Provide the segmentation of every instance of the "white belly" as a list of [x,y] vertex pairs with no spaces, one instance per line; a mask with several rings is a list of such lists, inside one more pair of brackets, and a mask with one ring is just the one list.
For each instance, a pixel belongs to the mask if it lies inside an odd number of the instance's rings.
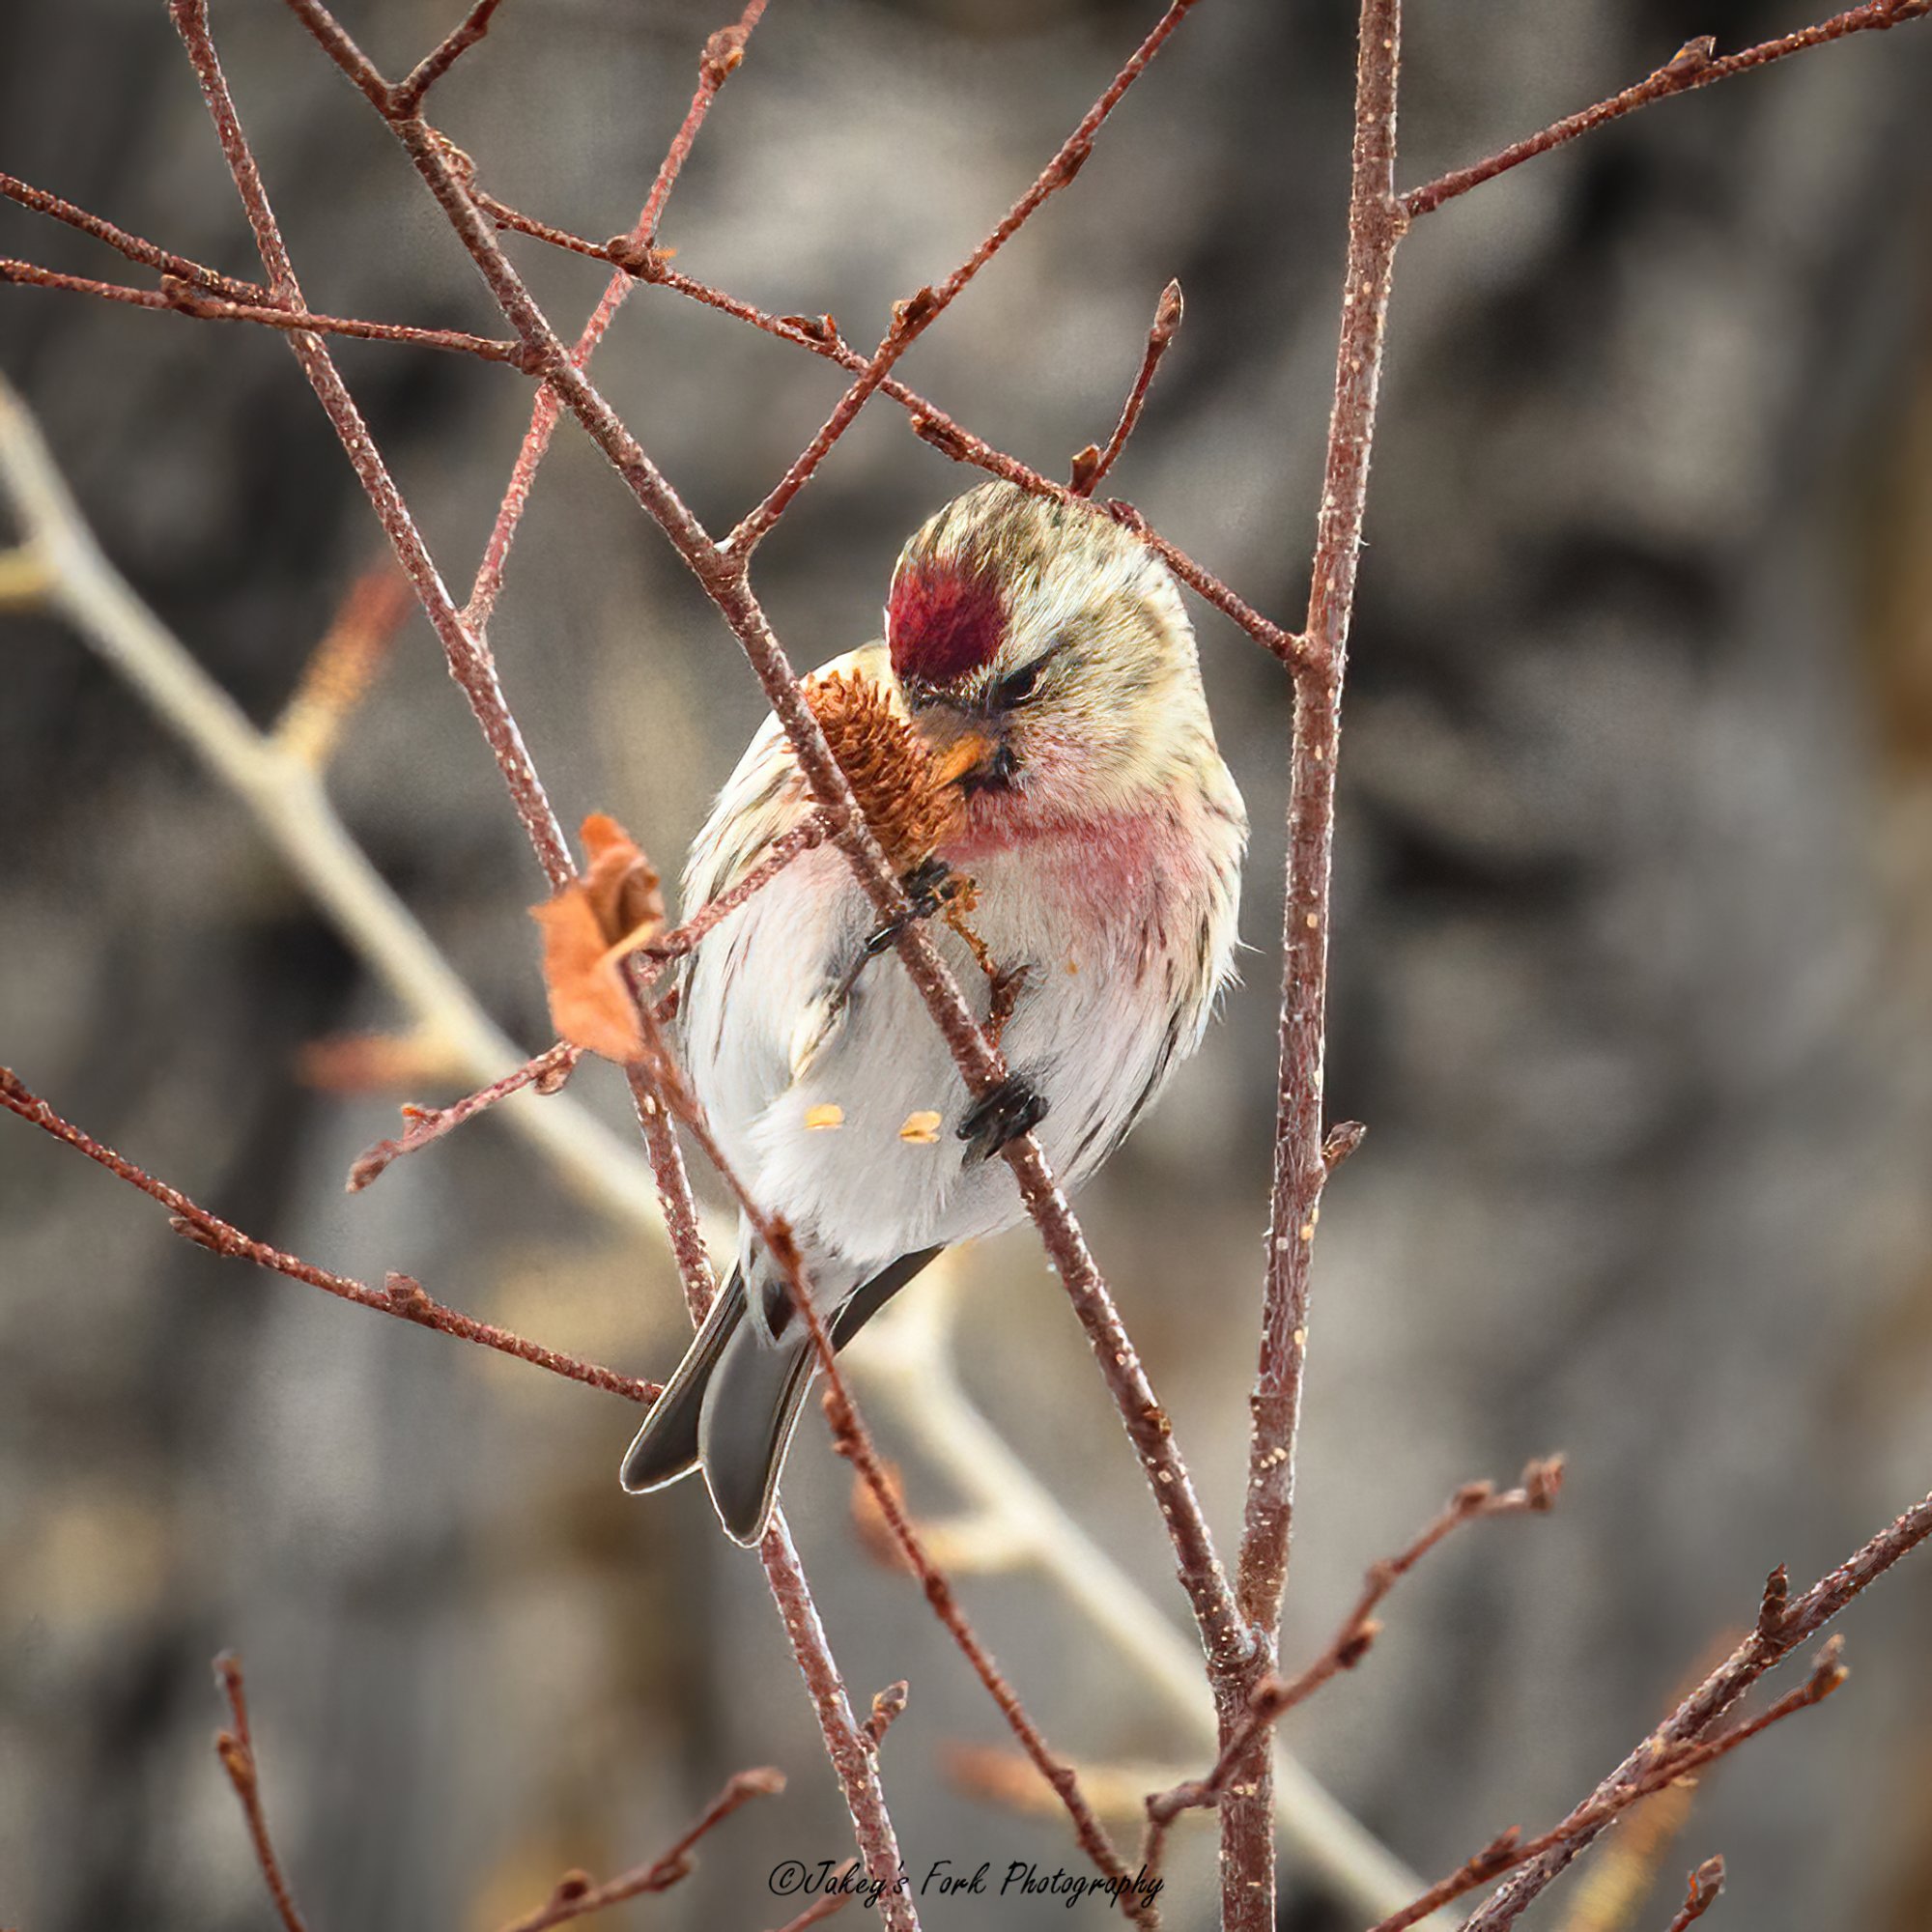
[[[967,1163],[957,1130],[970,1103],[960,1073],[902,964],[890,952],[869,961],[827,1027],[826,999],[876,923],[841,855],[822,847],[806,855],[701,945],[686,986],[684,1029],[693,1081],[748,1188],[811,1247],[872,1267],[923,1247],[983,1236],[1014,1223],[1024,1210],[1003,1162]],[[1094,866],[1091,850],[1071,846],[1044,867],[1037,843],[1022,868],[1009,853],[992,852],[968,861],[980,896],[969,920],[1001,970],[1028,969],[1002,1042],[1009,1066],[1049,1103],[1037,1137],[1057,1177],[1072,1185],[1103,1158],[1167,1072],[1195,1044],[1233,943],[1231,895],[1144,851],[1135,867]],[[936,918],[927,925],[977,1016],[988,1013],[989,982],[964,943]]]

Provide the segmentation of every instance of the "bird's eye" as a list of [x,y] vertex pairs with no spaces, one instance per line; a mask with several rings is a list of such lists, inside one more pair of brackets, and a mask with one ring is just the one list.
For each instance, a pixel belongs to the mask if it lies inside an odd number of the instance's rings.
[[1021,703],[1035,692],[1039,673],[1039,667],[1037,663],[1018,669],[1001,681],[995,695],[997,708],[1007,709]]

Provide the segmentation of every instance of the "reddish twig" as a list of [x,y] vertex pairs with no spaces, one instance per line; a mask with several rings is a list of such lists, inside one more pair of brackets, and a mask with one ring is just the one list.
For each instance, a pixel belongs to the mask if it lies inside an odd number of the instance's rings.
[[1428,1526],[1397,1555],[1376,1562],[1367,1573],[1362,1593],[1325,1649],[1293,1680],[1264,1676],[1250,1696],[1246,1717],[1226,1736],[1216,1762],[1205,1778],[1184,1782],[1146,1800],[1147,1824],[1140,1861],[1150,1872],[1160,1869],[1168,1829],[1183,1810],[1219,1804],[1230,1789],[1236,1771],[1260,1739],[1277,1720],[1339,1674],[1355,1666],[1366,1655],[1380,1628],[1373,1614],[1397,1582],[1459,1527],[1487,1518],[1549,1511],[1561,1491],[1562,1459],[1552,1458],[1528,1463],[1519,1488],[1500,1492],[1489,1482],[1472,1483],[1459,1490]]
[[1671,1921],[1666,1932],[1683,1932],[1709,1910],[1722,1890],[1726,1876],[1724,1859],[1719,1854],[1705,1861],[1690,1874],[1686,1900]]
[[628,233],[598,242],[535,218],[495,198],[472,180],[469,189],[479,210],[499,228],[518,232],[560,249],[622,268],[630,280],[655,279],[654,266],[662,258],[644,245],[639,236],[639,222]]
[[400,116],[417,113],[426,95],[467,50],[485,38],[500,0],[474,0],[462,21],[396,86],[390,97],[389,111]]
[[1518,1488],[1498,1492],[1488,1481],[1469,1484],[1459,1490],[1429,1525],[1399,1555],[1377,1562],[1367,1573],[1360,1597],[1325,1650],[1274,1695],[1275,1716],[1294,1707],[1342,1671],[1352,1668],[1367,1652],[1380,1628],[1373,1614],[1396,1584],[1442,1541],[1463,1525],[1496,1517],[1549,1512],[1561,1492],[1563,1458],[1551,1457],[1527,1463]]
[[[898,1845],[878,1775],[875,1739],[856,1716],[821,1623],[781,1511],[777,1512],[759,1547],[759,1558],[816,1717],[827,1754],[843,1796],[867,1878],[880,1887],[881,1919],[894,1932],[917,1932],[918,1917],[911,1900],[894,1889],[899,1868]],[[683,1158],[669,1112],[642,1066],[632,1066],[627,1074],[694,1327],[700,1324],[718,1290],[705,1249]],[[640,982],[634,971],[631,983],[635,994]]]
[[1932,11],[1932,0],[1869,0],[1819,23],[1726,56],[1717,56],[1713,38],[1707,36],[1688,42],[1671,60],[1638,83],[1560,121],[1470,166],[1451,172],[1401,196],[1401,209],[1411,218],[1431,212],[1513,168],[1652,102],[1708,85],[1858,32],[1889,29]]
[[[1838,1658],[1842,1640],[1833,1636],[1822,1650],[1807,1680],[1752,1719],[1703,1742],[1662,1743],[1662,1733],[1654,1734],[1644,1761],[1628,1781],[1614,1789],[1605,1786],[1553,1828],[1526,1842],[1513,1829],[1405,1909],[1379,1922],[1372,1932],[1400,1932],[1497,1875],[1557,1852],[1572,1857],[1626,1808],[1746,1744],[1777,1721],[1819,1703],[1838,1688],[1847,1674]],[[1493,1901],[1466,1924],[1511,1923],[1520,1907],[1492,1921]]]
[[694,1865],[693,1853],[698,1842],[731,1814],[755,1798],[780,1794],[785,1787],[784,1775],[769,1767],[735,1773],[700,1816],[668,1850],[654,1860],[599,1885],[580,1871],[566,1872],[544,1906],[505,1926],[502,1932],[539,1932],[643,1894],[664,1891],[689,1875]]
[[635,244],[654,248],[665,207],[713,102],[726,78],[742,64],[746,43],[764,12],[769,0],[749,0],[738,21],[710,35],[700,57],[698,82],[684,119],[667,151],[632,236]]
[[[878,389],[907,412],[913,432],[951,459],[980,469],[1033,494],[1062,501],[1076,501],[1074,491],[973,435],[941,408],[895,378],[887,377]],[[1260,614],[1226,584],[1148,524],[1130,505],[1112,501],[1108,512],[1158,554],[1180,582],[1228,617],[1271,654],[1292,665],[1302,652],[1301,640]],[[776,317],[659,262],[639,272],[653,282],[859,373],[868,360],[843,341],[830,318]]]
[[[611,260],[627,250],[648,255],[669,193],[724,78],[743,61],[745,46],[769,0],[749,0],[736,24],[713,35],[701,59],[698,86],[687,114],[661,165],[639,218],[627,236],[602,247],[584,242],[582,250]],[[546,385],[537,395],[528,426],[475,577],[465,613],[468,623],[486,628],[500,593],[504,568],[535,477],[553,437],[561,407],[555,390]],[[619,267],[611,278],[569,355],[576,369],[585,368],[636,281],[631,270]],[[513,212],[477,191],[471,180],[470,192],[482,212],[504,226],[526,226]]]
[[399,1137],[379,1141],[357,1157],[350,1169],[345,1191],[359,1192],[381,1176],[395,1159],[428,1145],[526,1085],[547,1095],[560,1090],[580,1057],[580,1049],[561,1040],[508,1074],[444,1108],[424,1108],[407,1103],[402,1110],[406,1131]]
[[[1701,1738],[1731,1705],[1761,1677],[1820,1630],[1881,1575],[1932,1534],[1932,1495],[1926,1496],[1796,1600],[1780,1592],[1776,1615],[1761,1612],[1758,1626],[1596,1790],[1580,1811],[1628,1790],[1659,1754]],[[1584,1828],[1554,1844],[1528,1863],[1468,1921],[1466,1932],[1501,1932],[1594,1837],[1601,1825]]]
[[[1274,1160],[1264,1303],[1237,1592],[1242,1614],[1264,1638],[1243,1682],[1222,1685],[1217,1701],[1224,1745],[1245,1719],[1257,1689],[1272,1667],[1288,1570],[1298,1420],[1307,1338],[1309,1264],[1328,1165],[1324,1155],[1323,1110],[1327,951],[1340,702],[1366,504],[1366,492],[1394,254],[1406,222],[1393,198],[1401,0],[1362,0],[1346,270],[1333,401],[1302,658],[1297,660],[1290,791]],[[1237,1766],[1221,1807],[1224,1932],[1268,1932],[1274,1918],[1271,1771],[1259,1742]]]
[[257,283],[228,276],[135,235],[50,192],[0,171],[0,195],[94,237],[129,260],[240,303],[260,303],[269,299],[269,292]]
[[[553,887],[564,883],[575,873],[566,843],[497,681],[493,660],[458,613],[409,510],[320,337],[298,330],[288,339],[350,460],[444,649],[451,675],[463,689],[506,782],[520,818]],[[287,251],[229,92],[208,28],[206,0],[170,0],[170,12],[195,72],[277,300],[298,309],[305,306]]]
[[308,331],[360,339],[383,340],[462,354],[525,369],[529,361],[525,345],[515,341],[488,338],[458,330],[422,327],[323,315],[204,292],[185,278],[170,275],[159,290],[148,290],[63,272],[15,259],[0,257],[0,281],[83,294],[112,302],[175,313],[200,320],[243,322],[286,331]]
[[691,952],[704,936],[767,886],[798,857],[823,843],[831,832],[824,814],[815,812],[803,823],[774,841],[767,855],[731,888],[696,909],[681,923],[640,951],[643,958],[666,964]]
[[879,1782],[876,1747],[854,1714],[781,1511],[776,1512],[758,1551],[798,1666],[818,1716],[823,1739],[854,1824],[856,1838],[868,1878],[879,1887],[879,1918],[894,1932],[918,1932],[918,1916],[911,1898],[897,1888],[900,1866],[896,1838]]
[[1157,367],[1177,333],[1182,318],[1182,298],[1179,283],[1172,279],[1164,289],[1147,340],[1142,363],[1118,423],[1104,450],[1090,444],[1074,457],[1069,491],[1075,497],[1090,497],[1117,461],[1137,423]]
[[[776,1932],[807,1932],[807,1928],[820,1924],[841,1911],[859,1895],[856,1891],[838,1890],[827,1893],[781,1927],[776,1928]],[[838,1877],[845,1876],[842,1870]]]
[[769,494],[731,532],[724,548],[738,558],[749,556],[823,461],[901,355],[1053,193],[1069,185],[1091,155],[1094,136],[1196,1],[1172,0],[1158,21],[1022,196],[966,260],[936,287],[923,289],[895,307],[893,322],[870,359],[818,431]]
[[271,1843],[260,1792],[259,1771],[248,1721],[242,1670],[239,1658],[225,1651],[213,1661],[214,1673],[230,1708],[232,1728],[216,1734],[215,1749],[240,1802],[262,1877],[286,1932],[307,1932],[304,1922],[295,1903]]
[[218,1255],[246,1260],[347,1300],[507,1354],[570,1379],[643,1404],[655,1399],[657,1386],[545,1347],[436,1302],[412,1277],[393,1273],[382,1290],[316,1266],[251,1237],[67,1122],[6,1067],[0,1067],[0,1104],[121,1178],[169,1209],[175,1232]]

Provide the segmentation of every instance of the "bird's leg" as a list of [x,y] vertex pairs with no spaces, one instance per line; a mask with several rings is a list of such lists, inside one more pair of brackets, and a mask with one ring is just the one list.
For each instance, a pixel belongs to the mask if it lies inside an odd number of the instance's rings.
[[891,949],[910,922],[931,917],[963,894],[970,882],[965,874],[954,872],[943,860],[933,857],[904,875],[900,882],[910,903],[905,916],[884,922],[871,932],[859,952],[833,990],[827,1002],[828,1027],[848,1001],[867,964]]
[[910,903],[906,915],[883,923],[869,935],[864,950],[864,958],[873,958],[891,948],[910,922],[930,918],[959,895],[965,883],[964,876],[956,873],[944,860],[934,856],[905,874],[899,883]]
[[1011,1073],[969,1108],[957,1130],[957,1137],[968,1144],[968,1159],[974,1162],[984,1161],[1032,1131],[1047,1115],[1048,1103],[1023,1076]]

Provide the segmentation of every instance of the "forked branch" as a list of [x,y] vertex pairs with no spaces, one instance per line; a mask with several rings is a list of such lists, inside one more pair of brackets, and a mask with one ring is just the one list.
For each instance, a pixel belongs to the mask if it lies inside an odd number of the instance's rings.
[[1372,1565],[1358,1600],[1325,1649],[1292,1680],[1265,1675],[1250,1694],[1247,1714],[1225,1738],[1219,1756],[1206,1777],[1180,1784],[1146,1799],[1147,1826],[1141,1851],[1142,1863],[1151,1872],[1160,1869],[1168,1830],[1183,1810],[1218,1805],[1226,1799],[1236,1772],[1277,1721],[1338,1674],[1353,1668],[1366,1656],[1380,1627],[1373,1614],[1397,1582],[1456,1529],[1491,1517],[1547,1513],[1554,1504],[1561,1487],[1562,1459],[1553,1458],[1529,1463],[1518,1488],[1499,1492],[1489,1481],[1464,1485],[1417,1537],[1398,1554]]
[[742,1806],[756,1798],[777,1795],[786,1787],[783,1774],[766,1766],[734,1774],[701,1814],[672,1845],[655,1859],[600,1884],[579,1870],[565,1873],[542,1907],[503,1927],[501,1932],[548,1932],[548,1928],[595,1913],[636,1897],[666,1890],[691,1874],[697,1843]]
[[1545,1847],[1468,1921],[1467,1932],[1497,1932],[1512,1922],[1600,1832],[1609,1813],[1601,1807],[1621,1808],[1624,1795],[1643,1780],[1659,1757],[1704,1738],[1720,1718],[1757,1680],[1818,1632],[1880,1576],[1932,1535],[1932,1495],[1928,1495],[1799,1597],[1768,1585],[1755,1629],[1597,1789],[1571,1817],[1587,1821]]

